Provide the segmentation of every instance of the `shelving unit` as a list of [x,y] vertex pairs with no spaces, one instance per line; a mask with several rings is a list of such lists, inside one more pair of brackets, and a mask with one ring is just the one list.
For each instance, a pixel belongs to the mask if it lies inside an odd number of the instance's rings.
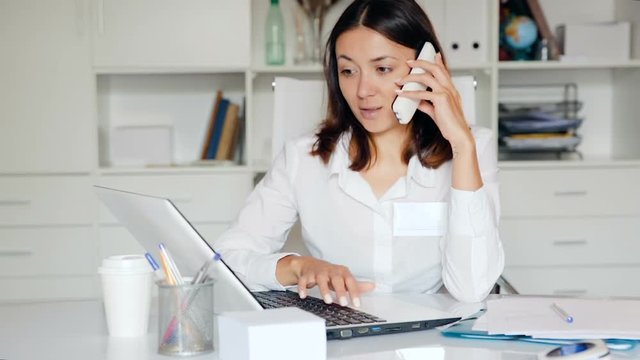
[[[129,234],[108,216],[91,191],[90,185],[98,184],[174,198],[204,236],[212,240],[228,226],[251,190],[255,174],[267,170],[270,162],[273,103],[272,84],[275,75],[314,80],[322,77],[320,64],[293,65],[291,45],[284,66],[264,65],[263,28],[269,3],[265,0],[195,0],[188,3],[152,0],[66,0],[35,9],[27,0],[0,3],[0,22],[7,25],[0,38],[14,56],[0,58],[0,71],[9,81],[0,85],[3,101],[0,115],[11,130],[0,132],[0,214],[13,214],[0,227],[0,288],[15,290],[0,292],[0,299],[96,297],[100,290],[95,271],[100,260],[108,254],[141,251]],[[418,0],[427,10],[442,39],[453,75],[471,74],[477,78],[476,115],[479,124],[496,132],[500,85],[576,82],[585,108],[582,128],[584,159],[502,161],[502,236],[507,254],[507,278],[524,293],[584,293],[590,295],[640,294],[631,279],[640,273],[640,260],[625,255],[635,252],[640,232],[640,195],[636,189],[640,179],[640,101],[636,100],[640,78],[640,2],[629,0],[540,0],[552,28],[563,22],[626,20],[635,23],[630,61],[565,63],[556,61],[498,62],[498,2],[494,0]],[[217,89],[244,107],[245,119],[243,157],[233,166],[195,166]],[[132,125],[170,125],[173,130],[173,166],[113,166],[109,150],[111,128]],[[463,57],[449,49],[470,23],[482,22],[477,30],[480,55]],[[62,264],[45,256],[54,242],[83,260]],[[295,0],[281,0],[289,46],[294,43],[292,10]],[[350,1],[339,1],[326,16],[324,37]],[[605,259],[598,257],[612,237],[617,240]],[[65,193],[69,200],[53,207],[55,193]],[[604,285],[611,277],[589,277],[600,270],[619,281]],[[619,205],[602,211],[602,202],[620,201]],[[9,275],[14,268],[33,269]],[[625,282],[627,292],[620,291],[620,282]],[[452,10],[468,12],[457,17]],[[580,287],[566,287],[569,280]],[[60,212],[68,217],[51,217]],[[539,206],[538,199],[549,201]]]
[[[501,227],[507,262],[504,275],[523,293],[532,294],[538,293],[566,295],[640,295],[640,288],[634,280],[640,271],[640,259],[626,257],[627,253],[635,253],[640,233],[640,193],[635,188],[640,178],[640,146],[635,139],[640,132],[637,114],[640,109],[635,89],[640,82],[640,47],[637,41],[631,44],[632,59],[625,61],[559,62],[498,62],[499,85],[560,83],[577,83],[579,90],[579,98],[584,104],[582,115],[585,119],[578,132],[584,139],[579,148],[585,158],[569,157],[560,161],[539,160],[513,161],[502,161],[501,187],[503,207]],[[622,0],[578,2],[573,0],[541,1],[552,27],[561,23],[626,20],[632,22],[637,40],[640,12],[640,3]]]

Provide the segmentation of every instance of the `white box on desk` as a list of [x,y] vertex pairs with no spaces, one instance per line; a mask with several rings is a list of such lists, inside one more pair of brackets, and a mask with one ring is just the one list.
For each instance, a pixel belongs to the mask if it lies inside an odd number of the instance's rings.
[[172,161],[173,144],[172,133],[172,127],[168,125],[125,125],[112,128],[110,136],[110,164],[119,166],[171,165]]
[[260,311],[227,312],[219,315],[218,320],[219,356],[220,360],[264,360],[268,359],[289,360],[326,360],[326,337],[325,322],[322,318],[297,308],[280,308]]
[[557,28],[558,36],[563,51],[562,60],[571,61],[608,60],[624,61],[630,59],[631,30],[631,26],[629,22],[599,22],[597,23],[573,24],[566,24],[562,25]]

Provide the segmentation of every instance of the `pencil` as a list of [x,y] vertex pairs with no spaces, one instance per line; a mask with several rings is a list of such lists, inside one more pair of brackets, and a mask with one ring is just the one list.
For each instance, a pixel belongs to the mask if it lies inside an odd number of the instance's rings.
[[167,283],[170,285],[176,285],[176,282],[170,269],[166,259],[163,253],[161,251],[160,253],[160,257],[162,266],[164,271],[166,275]]

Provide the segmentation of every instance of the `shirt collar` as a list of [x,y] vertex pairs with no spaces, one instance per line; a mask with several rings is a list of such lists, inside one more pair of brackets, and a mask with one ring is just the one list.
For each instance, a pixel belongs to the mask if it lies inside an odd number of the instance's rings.
[[[334,151],[328,163],[329,175],[340,174],[344,171],[349,169],[350,164],[349,151],[348,152],[351,138],[351,132],[347,131],[342,134],[338,140]],[[435,187],[435,169],[423,167],[417,156],[418,155],[413,155],[409,161],[407,173],[407,179],[411,179],[421,186],[424,187]]]
[[421,186],[424,187],[435,187],[435,170],[432,168],[427,168],[423,166],[417,156],[418,155],[413,155],[409,161],[407,173],[407,178],[411,179]]
[[349,131],[345,131],[340,137],[337,142],[334,150],[328,164],[329,172],[330,175],[339,174],[343,171],[349,168],[350,164],[349,151],[348,151],[351,138],[351,134]]

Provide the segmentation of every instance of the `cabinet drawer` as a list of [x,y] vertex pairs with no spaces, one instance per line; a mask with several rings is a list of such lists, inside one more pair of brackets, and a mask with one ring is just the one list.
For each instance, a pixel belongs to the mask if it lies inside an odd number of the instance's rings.
[[503,276],[522,294],[531,295],[566,295],[613,296],[640,296],[640,284],[637,280],[640,276],[640,267],[619,267],[615,268],[597,267],[551,268],[542,269],[520,268],[514,268],[506,267]]
[[41,176],[35,177],[21,176],[9,177],[0,177],[0,226],[9,225],[90,224],[93,220],[95,197],[91,192],[90,180],[88,176]]
[[[145,194],[169,198],[190,222],[229,222],[235,219],[253,186],[251,175],[247,173],[243,174],[184,175],[167,175],[155,176],[151,175],[127,176],[104,176],[100,178],[100,185]],[[104,224],[113,224],[117,222],[105,205],[101,205],[100,212],[100,221]]]
[[186,1],[164,0],[101,0],[96,2],[93,49],[95,66],[102,67],[226,67],[247,67],[250,62],[250,35],[251,12],[249,0],[194,0]]
[[101,295],[101,284],[96,274],[92,276],[44,277],[24,277],[4,278],[0,277],[0,301],[7,301],[11,302],[20,301],[79,299],[99,298]]
[[[102,225],[99,230],[100,259],[113,255],[126,254],[138,254],[146,252],[143,248],[124,227],[117,225]],[[226,230],[229,224],[225,223],[192,223],[200,235],[201,235],[210,243]]]
[[25,228],[0,228],[0,276],[35,276],[82,275],[95,274],[97,270],[96,259],[96,249],[94,231],[90,225],[85,227]]
[[561,216],[584,215],[621,215],[640,214],[640,196],[634,189],[640,181],[640,171],[636,169],[589,169],[517,170],[501,172],[501,191],[502,213],[503,217],[532,216]]
[[640,217],[613,217],[609,218],[554,219],[519,219],[511,218],[503,219],[501,223],[501,236],[504,246],[507,266],[593,265],[640,264],[640,221]]

